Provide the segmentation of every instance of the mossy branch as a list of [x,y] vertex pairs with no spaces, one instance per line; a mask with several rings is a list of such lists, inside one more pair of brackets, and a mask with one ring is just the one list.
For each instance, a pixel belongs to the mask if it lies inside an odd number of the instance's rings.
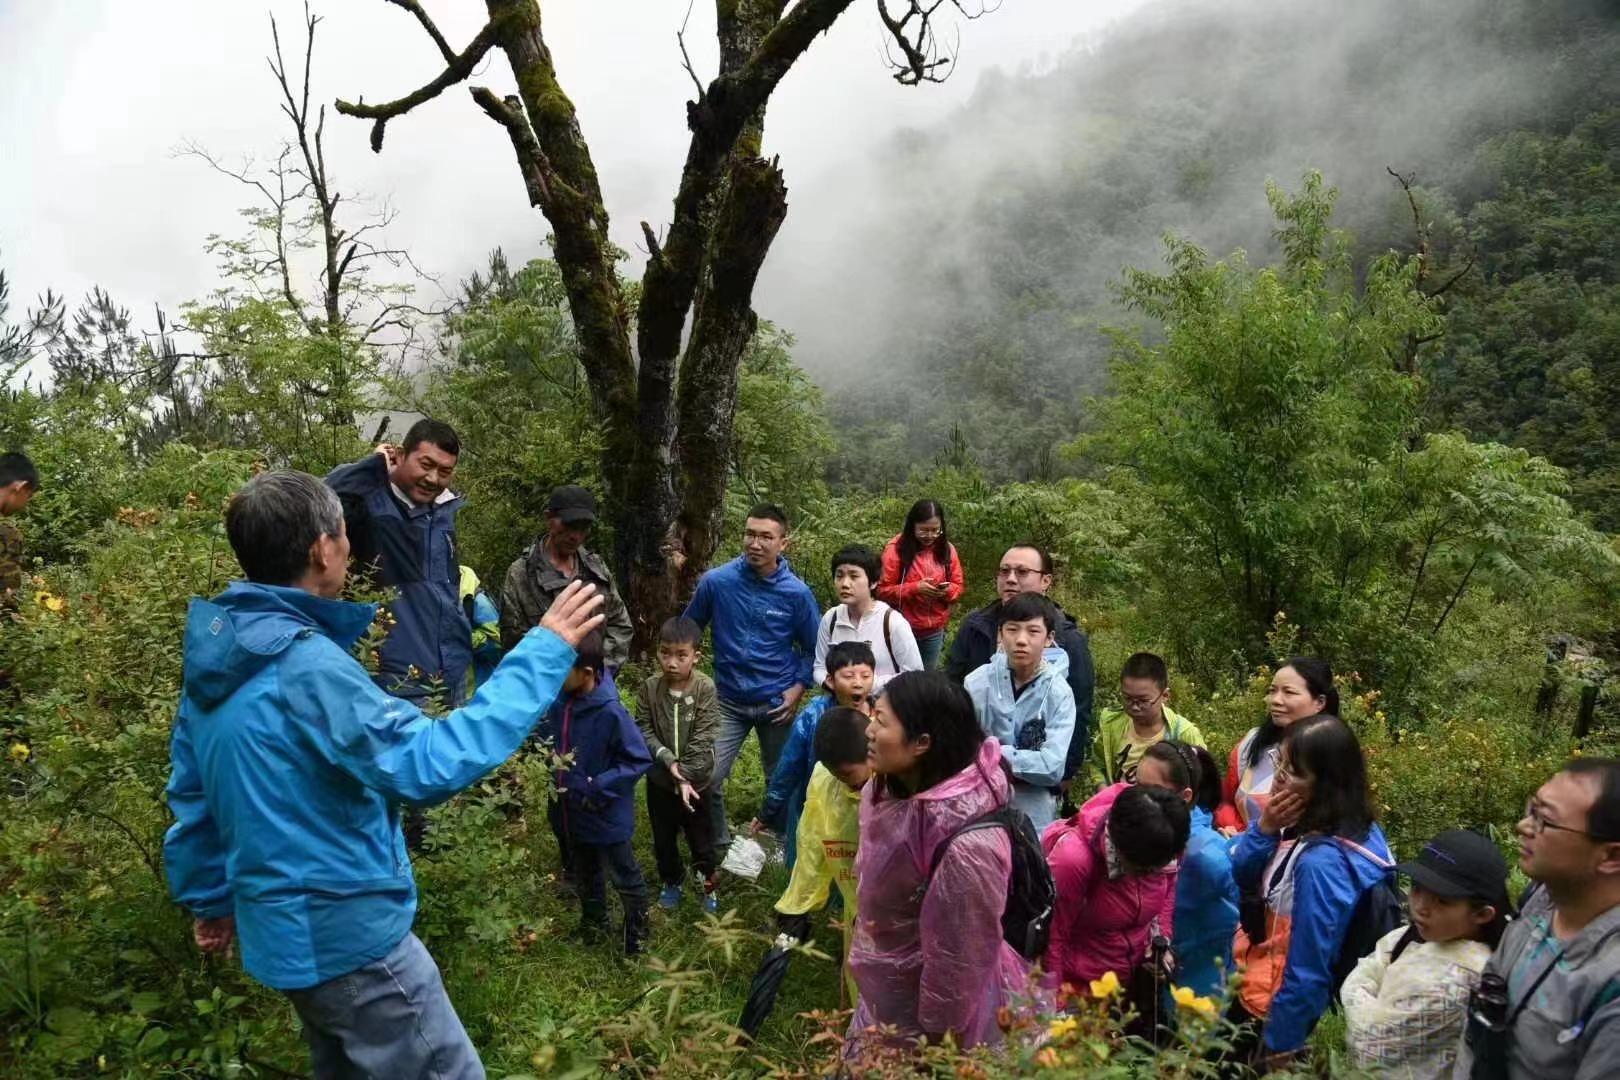
[[[370,139],[373,152],[381,152],[385,123],[436,97],[449,87],[466,80],[495,42],[496,31],[492,22],[481,28],[470,44],[459,54],[453,56],[444,71],[430,82],[402,98],[379,105],[368,105],[363,102],[353,103],[338,99],[335,104],[337,111],[344,115],[375,120]],[[435,39],[442,44],[442,34]],[[389,0],[397,4],[401,0]]]

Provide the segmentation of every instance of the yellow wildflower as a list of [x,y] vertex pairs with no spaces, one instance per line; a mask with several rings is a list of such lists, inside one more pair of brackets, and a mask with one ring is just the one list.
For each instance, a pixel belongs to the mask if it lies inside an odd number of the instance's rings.
[[66,607],[66,601],[62,598],[42,590],[36,596],[36,602],[40,607],[53,612],[61,612]]
[[1117,975],[1112,971],[1108,971],[1099,979],[1090,981],[1090,990],[1093,997],[1101,999],[1108,999],[1119,995],[1122,989]]
[[1183,986],[1172,988],[1172,996],[1178,1007],[1194,1014],[1207,1021],[1212,1021],[1216,1018],[1217,1007],[1214,1001],[1206,996],[1199,996],[1192,988]]
[[31,754],[30,747],[23,743],[19,742],[11,745],[9,753],[12,760],[19,763],[27,760]]
[[1049,1038],[1054,1040],[1061,1039],[1075,1032],[1078,1026],[1078,1020],[1070,1015],[1052,1020],[1047,1032]]

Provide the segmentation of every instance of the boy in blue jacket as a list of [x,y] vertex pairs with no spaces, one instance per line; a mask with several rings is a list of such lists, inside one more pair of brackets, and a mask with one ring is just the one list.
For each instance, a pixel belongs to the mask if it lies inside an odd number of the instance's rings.
[[765,828],[774,829],[784,840],[785,865],[791,872],[796,861],[798,824],[806,799],[811,776],[817,762],[815,743],[819,722],[829,708],[839,705],[869,715],[871,692],[875,676],[875,657],[871,646],[862,640],[836,643],[828,651],[825,662],[828,674],[824,684],[825,694],[819,695],[799,713],[775,769],[770,775],[763,805],[749,831],[756,833]]
[[309,474],[275,470],[255,477],[232,498],[224,515],[227,537],[246,576],[212,600],[193,600],[185,633],[183,691],[172,731],[168,805],[176,820],[164,838],[164,861],[172,896],[195,916],[194,937],[203,950],[222,954],[239,938],[243,967],[258,981],[286,995],[300,1016],[316,1077],[433,1075],[460,1080],[482,1080],[484,1072],[429,953],[411,932],[417,894],[401,829],[399,806],[432,806],[475,782],[517,749],[566,680],[579,639],[603,622],[591,587],[574,587],[514,649],[467,705],[436,721],[409,702],[384,694],[349,651],[375,619],[375,606],[341,601],[350,547],[338,496]]
[[654,764],[641,732],[621,701],[615,684],[606,673],[601,633],[593,633],[582,640],[560,696],[547,716],[543,736],[549,738],[556,753],[569,761],[557,774],[558,798],[550,804],[551,821],[573,869],[581,903],[580,935],[588,941],[606,939],[608,922],[603,875],[610,876],[624,911],[622,943],[626,956],[638,955],[645,936],[647,889],[631,845],[635,819],[633,792],[637,780]]
[[1076,723],[1076,704],[1067,680],[1068,654],[1053,645],[1057,609],[1042,595],[1024,592],[1003,603],[997,613],[999,649],[987,663],[967,676],[964,685],[972,700],[981,729],[1000,743],[1003,758],[1013,773],[1013,803],[1029,817],[1038,834],[1058,818],[1060,785],[1067,771],[1068,754]]

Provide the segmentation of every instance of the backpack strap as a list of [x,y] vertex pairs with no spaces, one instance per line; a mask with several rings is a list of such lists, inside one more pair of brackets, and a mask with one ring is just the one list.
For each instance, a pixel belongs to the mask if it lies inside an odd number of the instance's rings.
[[893,613],[893,608],[886,608],[882,624],[884,641],[892,667],[898,674],[899,670],[892,643],[890,627],[890,619]]
[[1336,835],[1332,838],[1339,844],[1341,853],[1348,859],[1348,852],[1356,852],[1386,872],[1394,869],[1395,864],[1392,860],[1384,858],[1363,845],[1344,837]]
[[966,833],[995,828],[1006,829],[1011,836],[1011,826],[1002,812],[1007,808],[1003,806],[994,809],[961,825],[937,845],[932,855],[927,879],[931,880],[948,849],[956,838]]

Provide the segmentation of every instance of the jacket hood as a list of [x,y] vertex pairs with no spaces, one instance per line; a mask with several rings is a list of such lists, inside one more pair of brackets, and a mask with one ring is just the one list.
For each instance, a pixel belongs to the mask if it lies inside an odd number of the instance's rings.
[[592,713],[610,705],[620,703],[619,691],[612,677],[605,672],[600,675],[594,688],[588,693],[570,696],[565,695],[558,698],[557,708],[571,702],[576,716]]
[[[1060,648],[1053,646],[1043,650],[1043,664],[1031,685],[1020,696],[1019,700],[1032,694],[1043,698],[1052,682],[1066,682],[1069,669],[1068,655]],[[991,656],[990,689],[996,698],[998,707],[1004,712],[1010,712],[1014,704],[1012,677],[1006,653],[998,651]]]
[[1193,832],[1202,829],[1211,829],[1213,825],[1213,813],[1195,804],[1189,807],[1190,828]]
[[[1341,859],[1332,849],[1336,848],[1345,855],[1357,890],[1364,891],[1390,875],[1393,862],[1388,845],[1378,825],[1373,823],[1367,836],[1358,841],[1355,846],[1338,838],[1313,838],[1310,842],[1313,856],[1318,859]],[[1381,864],[1377,859],[1385,860]]]
[[1094,844],[1100,855],[1102,850],[1101,839],[1102,827],[1120,793],[1132,785],[1122,782],[1105,787],[1080,807],[1072,817],[1054,822],[1046,828],[1041,837],[1043,852],[1049,856],[1056,845],[1066,835],[1073,834],[1078,841],[1089,845]]
[[913,799],[923,801],[953,799],[982,788],[990,792],[997,807],[1006,803],[1010,800],[1010,786],[1002,766],[1001,744],[994,738],[986,737],[981,743],[975,762],[957,773],[916,794]]
[[185,635],[183,674],[184,692],[203,707],[215,707],[298,639],[312,633],[322,633],[347,652],[367,630],[375,615],[375,605],[318,597],[300,589],[238,581],[211,600],[195,599],[190,604]]

